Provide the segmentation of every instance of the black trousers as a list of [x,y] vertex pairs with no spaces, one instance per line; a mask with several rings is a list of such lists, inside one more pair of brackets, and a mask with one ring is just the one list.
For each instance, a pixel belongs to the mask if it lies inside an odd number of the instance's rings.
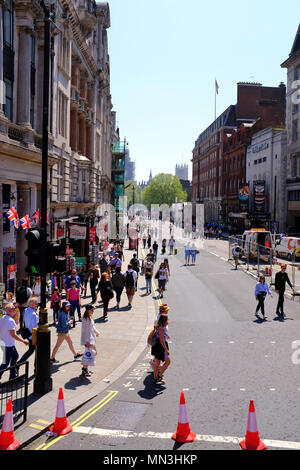
[[258,303],[256,310],[256,314],[261,308],[261,312],[263,316],[265,315],[264,306],[264,301],[266,296],[263,294],[259,294],[257,295]]
[[284,314],[283,308],[284,300],[284,291],[279,291],[279,296],[277,305],[276,312],[278,316],[283,316]]
[[97,280],[96,282],[94,281],[90,281],[90,288],[92,297],[92,301],[95,302],[96,300],[96,294]]
[[19,363],[26,361],[34,352],[35,351],[35,347],[32,343],[32,340],[29,340],[29,345],[28,349],[18,362]]

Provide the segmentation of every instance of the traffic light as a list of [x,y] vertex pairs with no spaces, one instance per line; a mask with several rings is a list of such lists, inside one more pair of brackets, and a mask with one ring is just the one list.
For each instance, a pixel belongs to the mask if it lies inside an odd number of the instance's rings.
[[40,276],[42,269],[42,261],[44,254],[43,250],[45,246],[45,231],[40,228],[29,229],[29,230],[25,236],[25,238],[28,242],[28,248],[24,254],[28,257],[27,264],[25,270],[29,275],[34,276]]
[[46,271],[47,273],[51,273],[55,272],[62,273],[66,271],[66,257],[62,256],[61,257],[62,251],[62,245],[56,242],[48,242],[47,245],[47,250]]

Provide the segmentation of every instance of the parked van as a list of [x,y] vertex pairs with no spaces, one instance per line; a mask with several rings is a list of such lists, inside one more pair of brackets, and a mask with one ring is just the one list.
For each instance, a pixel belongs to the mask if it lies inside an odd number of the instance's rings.
[[276,244],[275,249],[276,256],[287,258],[289,259],[287,260],[292,260],[292,256],[295,251],[295,258],[300,258],[300,238],[292,237],[284,237],[280,240],[277,240]]
[[245,231],[243,235],[243,246],[245,257],[249,251],[250,258],[256,258],[259,250],[260,258],[265,261],[268,261],[269,259],[272,246],[272,241],[271,232],[263,229],[250,229],[252,230]]

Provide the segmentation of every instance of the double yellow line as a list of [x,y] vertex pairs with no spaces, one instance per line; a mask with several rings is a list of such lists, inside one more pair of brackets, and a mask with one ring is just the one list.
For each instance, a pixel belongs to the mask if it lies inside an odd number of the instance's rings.
[[[102,408],[114,398],[119,392],[117,391],[109,391],[107,395],[99,402],[87,411],[74,421],[75,422],[70,423],[73,429],[74,429],[79,426],[84,422],[90,417]],[[64,438],[66,436],[58,436],[58,437],[51,439],[48,443],[46,442],[41,445],[34,450],[45,450],[47,449],[57,442]]]

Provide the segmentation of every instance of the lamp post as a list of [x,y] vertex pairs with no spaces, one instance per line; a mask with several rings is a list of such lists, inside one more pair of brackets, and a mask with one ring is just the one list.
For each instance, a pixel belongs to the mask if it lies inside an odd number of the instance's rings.
[[50,367],[50,349],[51,345],[50,332],[48,325],[48,314],[46,306],[46,267],[45,263],[46,259],[47,221],[48,174],[48,132],[49,110],[49,84],[51,25],[51,14],[50,7],[54,0],[39,0],[44,13],[44,63],[43,86],[43,109],[42,132],[42,179],[41,202],[41,225],[43,240],[43,250],[44,254],[41,261],[41,303],[39,313],[39,321],[37,333],[36,356],[36,377],[34,383],[34,392],[43,395],[52,390],[52,381]]

